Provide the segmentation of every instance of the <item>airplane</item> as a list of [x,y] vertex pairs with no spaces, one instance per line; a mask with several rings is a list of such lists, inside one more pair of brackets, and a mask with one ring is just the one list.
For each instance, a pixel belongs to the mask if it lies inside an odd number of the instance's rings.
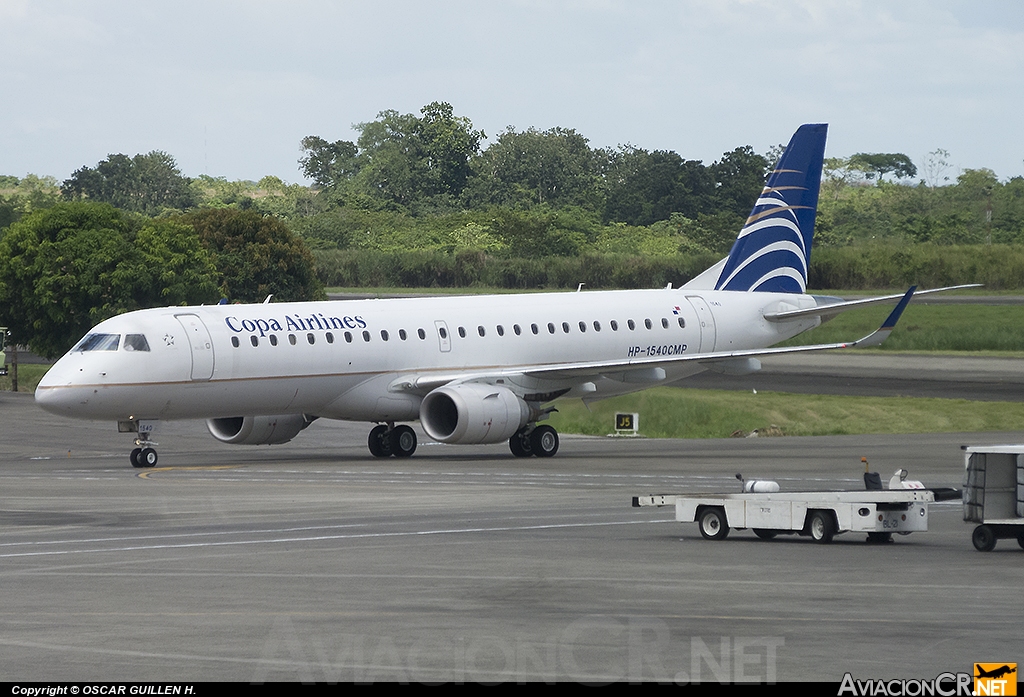
[[1011,668],[1009,665],[1003,665],[990,671],[983,670],[978,664],[975,664],[977,673],[974,677],[977,678],[1002,678],[1002,677],[1016,672],[1016,667]]
[[[679,288],[391,299],[269,303],[157,308],[130,312],[101,322],[51,368],[38,385],[34,399],[44,410],[67,417],[116,420],[120,431],[137,434],[129,460],[134,467],[153,467],[158,459],[153,438],[161,419],[206,419],[209,432],[221,442],[253,445],[287,443],[319,417],[376,423],[367,439],[374,457],[411,457],[417,446],[416,432],[405,422],[418,420],[429,437],[447,444],[491,444],[506,441],[515,457],[553,457],[560,446],[557,431],[545,423],[557,398],[581,398],[587,402],[668,383],[707,370],[739,375],[760,369],[759,356],[880,345],[915,292],[849,302],[805,293],[827,124],[807,124],[796,130],[726,258]],[[855,342],[769,349],[850,308],[899,299],[899,304],[877,331]]]

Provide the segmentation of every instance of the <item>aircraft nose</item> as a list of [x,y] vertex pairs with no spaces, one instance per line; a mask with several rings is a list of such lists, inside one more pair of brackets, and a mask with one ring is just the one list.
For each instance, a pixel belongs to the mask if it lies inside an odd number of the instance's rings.
[[61,404],[62,400],[59,394],[59,390],[52,385],[45,384],[41,381],[37,387],[34,396],[36,404],[47,411],[54,412],[59,412],[61,409]]
[[55,364],[43,377],[38,384],[34,394],[36,404],[45,410],[52,413],[65,414],[69,411],[74,400],[73,390],[69,389],[72,385],[72,381],[66,378],[61,366]]

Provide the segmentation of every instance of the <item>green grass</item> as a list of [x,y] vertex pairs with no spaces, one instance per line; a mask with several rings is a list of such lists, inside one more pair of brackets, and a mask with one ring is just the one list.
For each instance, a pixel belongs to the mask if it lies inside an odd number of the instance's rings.
[[802,395],[766,392],[709,391],[663,387],[590,404],[590,411],[578,400],[557,402],[558,412],[552,415],[549,423],[561,432],[603,435],[613,432],[613,415],[618,412],[639,412],[640,434],[650,437],[671,438],[726,438],[738,430],[744,434],[777,426],[783,435],[796,436],[917,433],[1004,431],[1020,430],[1024,421],[1024,403],[987,402],[947,399],[858,397],[825,395]]
[[[19,364],[18,371],[19,392],[34,392],[37,385],[50,366],[38,364]],[[0,376],[0,391],[10,391],[12,386],[11,379],[11,374],[6,376]]]
[[[726,438],[738,430],[744,434],[776,425],[783,435],[797,436],[884,433],[917,433],[1005,431],[1021,430],[1024,419],[1024,403],[1006,402],[975,402],[951,399],[887,398],[792,394],[768,392],[711,391],[662,387],[591,404],[589,409],[578,400],[560,401],[549,423],[562,432],[602,435],[612,432],[614,414],[618,412],[640,413],[640,434],[650,437],[673,438]],[[21,392],[32,393],[48,366],[25,363],[19,367],[19,388]],[[0,378],[0,390],[10,390],[10,375]]]

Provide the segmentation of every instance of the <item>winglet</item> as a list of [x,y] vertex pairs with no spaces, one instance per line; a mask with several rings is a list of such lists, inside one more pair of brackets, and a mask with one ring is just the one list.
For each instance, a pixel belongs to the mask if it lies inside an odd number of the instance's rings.
[[880,345],[886,340],[895,327],[918,287],[912,285],[890,314],[878,329],[871,334],[848,345],[849,348],[856,347],[860,348],[867,347],[872,347]]

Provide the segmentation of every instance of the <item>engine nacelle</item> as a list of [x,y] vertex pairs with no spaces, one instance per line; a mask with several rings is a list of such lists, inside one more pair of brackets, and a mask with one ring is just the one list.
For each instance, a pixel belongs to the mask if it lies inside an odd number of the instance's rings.
[[445,386],[434,390],[424,397],[420,409],[420,421],[427,434],[438,441],[445,443],[478,444],[498,443],[507,440],[530,420],[530,407],[507,387],[466,383]]
[[218,441],[234,444],[248,444],[253,445],[286,443],[311,423],[311,418],[301,414],[290,415],[246,417],[230,417],[207,419],[208,430]]

